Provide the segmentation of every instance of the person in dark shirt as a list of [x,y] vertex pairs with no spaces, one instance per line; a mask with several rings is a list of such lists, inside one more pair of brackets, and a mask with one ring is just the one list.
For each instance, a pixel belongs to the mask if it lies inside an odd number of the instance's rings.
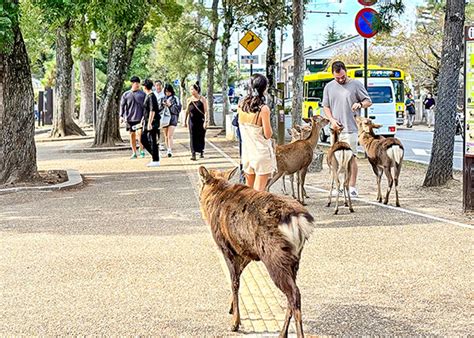
[[[133,76],[130,81],[131,83],[131,90],[127,91],[122,95],[120,105],[120,112],[121,122],[126,122],[126,129],[130,134],[130,140],[132,151],[131,159],[136,159],[137,155],[136,142],[138,133],[138,140],[141,140],[141,122],[143,115],[143,105],[145,98],[145,93],[140,88],[140,80],[137,76]],[[140,155],[143,159],[145,155],[143,150],[143,146],[140,141]]]
[[424,103],[426,118],[429,129],[434,122],[434,115],[435,101],[431,93],[428,93],[428,94],[423,103]]
[[415,105],[415,101],[411,93],[407,93],[407,98],[405,102],[406,110],[408,114],[407,115],[407,126],[408,128],[412,128],[415,117],[416,112]]
[[144,103],[143,116],[143,131],[141,137],[141,142],[145,148],[150,154],[152,157],[152,161],[147,164],[148,167],[156,167],[160,166],[158,144],[157,140],[159,137],[160,117],[158,105],[158,101],[152,90],[153,86],[153,82],[147,78],[143,83],[144,89],[146,96]]

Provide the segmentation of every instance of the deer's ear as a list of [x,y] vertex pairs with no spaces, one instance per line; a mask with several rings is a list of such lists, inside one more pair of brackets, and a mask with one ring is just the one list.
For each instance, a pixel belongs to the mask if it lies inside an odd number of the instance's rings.
[[371,124],[371,127],[375,129],[381,128],[383,125],[379,124]]
[[229,182],[233,176],[234,177],[235,174],[239,171],[239,167],[235,167],[235,168],[230,169],[225,172],[224,176]]
[[200,166],[199,169],[199,173],[201,180],[205,183],[209,181],[212,177],[212,176],[208,170],[203,166]]
[[301,126],[299,125],[295,125],[293,129],[297,131],[297,132],[301,132]]

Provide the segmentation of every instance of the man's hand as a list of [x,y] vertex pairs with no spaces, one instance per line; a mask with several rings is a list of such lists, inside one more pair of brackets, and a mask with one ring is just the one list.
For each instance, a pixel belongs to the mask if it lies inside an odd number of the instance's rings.
[[338,129],[342,128],[342,124],[338,121],[333,118],[331,119],[330,120],[332,129],[334,130],[338,130]]
[[152,130],[152,125],[151,121],[150,121],[147,126],[147,130],[149,131]]
[[352,107],[352,111],[354,112],[362,108],[363,107],[362,103],[358,102],[357,102],[353,104]]

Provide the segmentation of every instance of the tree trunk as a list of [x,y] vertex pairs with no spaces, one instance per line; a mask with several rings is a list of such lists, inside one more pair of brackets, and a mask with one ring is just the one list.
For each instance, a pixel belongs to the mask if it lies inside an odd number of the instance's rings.
[[97,111],[97,126],[95,132],[93,147],[99,147],[114,146],[116,142],[122,142],[119,129],[119,106],[121,95],[122,86],[133,56],[134,51],[138,42],[138,38],[146,20],[142,20],[135,28],[128,39],[126,34],[118,35],[111,35],[109,52],[107,66],[107,80],[101,97],[101,101]]
[[[16,19],[12,26],[13,42],[10,50],[0,52],[0,98],[0,184],[7,184],[33,180],[37,175],[36,152],[34,137],[34,97],[28,56],[22,35]],[[13,2],[18,6],[18,1]]]
[[276,62],[276,33],[277,23],[273,14],[269,13],[267,16],[267,20],[266,24],[268,39],[266,59],[266,76],[268,80],[268,84],[269,92],[268,98],[269,100],[268,105],[270,108],[271,115],[270,115],[273,132],[276,137],[277,133],[277,123],[275,111],[275,95],[273,90],[276,88],[275,78]]
[[56,40],[56,60],[57,68],[55,92],[55,102],[53,116],[53,127],[51,133],[51,137],[57,138],[72,135],[77,135],[86,136],[84,132],[73,120],[73,103],[71,102],[72,94],[72,88],[73,84],[72,80],[73,60],[71,50],[71,35],[70,37],[71,23],[68,19],[63,26],[57,29]]
[[294,59],[292,103],[292,122],[293,126],[301,123],[302,112],[303,90],[304,66],[304,36],[303,32],[304,14],[304,5],[303,0],[293,0],[293,15],[292,19],[293,25],[293,41]]
[[[187,102],[186,98],[186,94],[187,86],[186,87],[187,74],[186,76],[182,76],[180,79],[180,83],[181,93],[180,98],[182,107],[182,111],[183,110],[187,109],[186,102]],[[184,124],[184,120],[180,122],[183,124]]]
[[435,110],[435,125],[431,158],[427,173],[423,185],[426,186],[439,186],[448,182],[453,177],[453,163],[455,128],[456,107],[463,46],[463,30],[465,18],[465,0],[447,0],[446,5],[446,14],[445,18],[441,64],[439,79],[439,89],[437,102]]
[[219,0],[213,0],[212,7],[212,19],[211,17],[212,26],[211,35],[212,37],[208,53],[207,68],[207,82],[208,86],[207,95],[208,101],[209,121],[209,125],[213,126],[215,125],[214,112],[214,79],[215,61],[216,57],[215,56],[216,48],[218,37],[218,28],[219,24],[218,13],[218,8]]
[[226,129],[226,117],[230,112],[230,108],[228,94],[228,81],[229,77],[228,66],[228,50],[230,46],[231,42],[231,31],[233,24],[233,9],[232,4],[230,4],[228,0],[223,0],[222,3],[224,11],[224,31],[222,39],[222,85],[223,107],[223,126],[224,132]]
[[90,58],[80,61],[80,74],[81,96],[80,108],[79,121],[80,126],[91,126],[93,121],[93,90],[94,81],[93,80],[93,60]]

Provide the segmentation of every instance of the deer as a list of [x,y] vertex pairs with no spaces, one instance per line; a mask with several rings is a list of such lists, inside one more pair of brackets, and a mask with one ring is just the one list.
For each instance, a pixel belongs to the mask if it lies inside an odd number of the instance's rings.
[[328,124],[330,121],[320,116],[316,116],[311,119],[311,134],[306,140],[298,140],[292,143],[284,145],[278,145],[276,148],[277,172],[267,184],[266,190],[269,191],[270,187],[283,175],[288,175],[297,174],[297,199],[301,204],[305,205],[305,192],[304,187],[307,170],[313,159],[314,151],[319,138],[321,128]]
[[[291,142],[289,143],[292,143],[298,140],[304,140],[308,138],[310,136],[311,132],[311,125],[307,125],[303,126],[296,125],[292,128],[288,128],[287,130],[289,134],[291,137]],[[293,174],[289,176],[290,178],[290,183],[292,191],[292,197],[296,199],[294,188],[294,174]],[[282,178],[283,188],[283,192],[286,196],[288,194],[286,188],[285,176],[284,174]],[[309,198],[305,190],[303,192],[306,198]]]
[[231,305],[229,313],[232,314],[231,331],[238,331],[241,323],[239,308],[239,289],[241,273],[251,261],[262,261],[275,285],[286,295],[288,302],[284,324],[280,332],[280,337],[287,337],[290,321],[293,316],[296,323],[297,337],[304,337],[301,310],[301,296],[296,281],[302,251],[305,243],[314,229],[314,218],[300,203],[293,199],[263,191],[257,191],[245,185],[228,182],[238,171],[238,167],[227,171],[209,170],[202,166],[199,168],[200,184],[200,209],[203,218],[210,228],[214,239],[224,257],[230,274],[232,295]]
[[349,144],[345,142],[339,141],[339,136],[343,128],[342,126],[331,129],[332,139],[332,144],[327,153],[327,162],[331,175],[331,188],[329,192],[327,207],[330,207],[332,200],[332,192],[335,188],[337,192],[335,204],[334,214],[337,215],[339,210],[340,180],[340,175],[343,175],[343,188],[345,205],[349,207],[350,213],[354,212],[352,205],[351,197],[349,191],[349,182],[351,175],[351,169],[352,161],[355,161],[354,154]]
[[[380,204],[382,202],[381,183],[382,176],[385,172],[388,182],[388,188],[383,203],[388,205],[389,197],[393,186],[395,184],[396,206],[400,208],[398,189],[399,178],[404,154],[404,148],[400,140],[394,137],[384,137],[376,135],[373,130],[382,127],[382,125],[373,123],[370,119],[357,117],[358,133],[359,142],[364,148],[370,164],[377,178],[377,185],[378,189],[377,200]],[[393,169],[393,177],[392,174],[392,167]]]

